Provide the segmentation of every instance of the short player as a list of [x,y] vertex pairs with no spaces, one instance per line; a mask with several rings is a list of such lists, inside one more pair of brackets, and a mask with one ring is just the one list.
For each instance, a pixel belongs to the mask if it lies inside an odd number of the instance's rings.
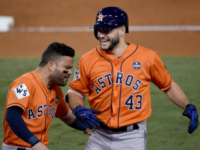
[[65,86],[72,72],[73,63],[75,52],[72,48],[64,44],[55,42],[55,43],[50,44],[43,54],[42,59],[40,63],[38,68],[34,71],[29,72],[21,76],[14,81],[11,85],[9,89],[7,97],[5,106],[4,121],[4,140],[2,146],[2,150],[48,150],[47,146],[48,144],[48,135],[50,124],[53,118],[57,117],[70,126],[77,129],[85,131],[88,134],[90,130],[75,117],[72,112],[66,104],[62,91],[60,86]]
[[[150,98],[150,82],[152,82],[162,91],[166,94],[168,98],[178,106],[185,110],[183,114],[191,119],[188,131],[190,134],[198,127],[198,116],[196,108],[190,102],[179,86],[173,80],[171,76],[165,67],[157,52],[141,46],[131,43],[127,43],[125,40],[125,33],[129,33],[128,21],[128,17],[125,11],[117,7],[107,7],[102,9],[97,13],[96,20],[96,24],[90,28],[94,28],[94,35],[99,40],[100,45],[82,56],[79,61],[74,74],[74,78],[70,84],[69,89],[67,93],[68,97],[69,105],[75,115],[82,120],[83,123],[93,130],[84,150],[146,150],[146,121],[150,116],[152,112]],[[91,111],[84,107],[84,102],[85,96],[88,96],[88,101],[91,108],[100,111],[97,115],[93,115]]]

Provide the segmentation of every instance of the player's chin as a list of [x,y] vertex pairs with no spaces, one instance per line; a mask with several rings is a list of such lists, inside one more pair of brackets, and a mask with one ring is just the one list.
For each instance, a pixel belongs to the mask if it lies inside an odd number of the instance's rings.
[[68,78],[64,78],[64,81],[62,81],[66,84],[68,80]]
[[59,86],[66,86],[68,79],[69,78],[63,78],[65,79],[61,82],[60,82]]
[[101,49],[105,51],[108,51],[109,49],[108,50],[109,46],[110,45],[101,45]]

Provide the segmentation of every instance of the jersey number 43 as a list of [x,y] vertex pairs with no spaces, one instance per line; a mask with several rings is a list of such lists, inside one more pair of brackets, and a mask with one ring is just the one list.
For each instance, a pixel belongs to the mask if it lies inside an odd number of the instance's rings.
[[140,110],[142,107],[142,95],[138,94],[135,96],[136,103],[134,105],[134,95],[130,95],[126,101],[125,100],[125,105],[130,107],[127,108],[130,110]]

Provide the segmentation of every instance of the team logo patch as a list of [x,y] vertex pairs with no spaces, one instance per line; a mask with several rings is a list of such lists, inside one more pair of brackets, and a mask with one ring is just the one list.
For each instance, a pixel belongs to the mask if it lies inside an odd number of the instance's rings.
[[55,100],[56,104],[58,104],[59,98],[57,95]]
[[80,78],[79,66],[78,65],[74,72],[74,81],[75,81]]
[[101,21],[102,22],[104,20],[102,19],[106,17],[103,15],[102,16],[102,12],[98,17],[97,15],[98,19],[97,21]]
[[30,94],[25,84],[21,84],[20,86],[14,88],[13,90],[15,94],[19,100],[25,97],[31,96],[30,95]]
[[133,67],[135,70],[139,70],[141,67],[141,66],[140,62],[137,61],[133,63]]

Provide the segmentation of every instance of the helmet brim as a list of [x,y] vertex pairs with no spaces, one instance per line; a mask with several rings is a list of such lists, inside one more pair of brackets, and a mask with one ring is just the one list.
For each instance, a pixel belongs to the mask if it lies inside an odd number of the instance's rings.
[[111,24],[96,24],[92,26],[88,29],[100,28],[101,29],[113,29],[119,27],[124,25],[117,25],[113,24],[115,25]]

